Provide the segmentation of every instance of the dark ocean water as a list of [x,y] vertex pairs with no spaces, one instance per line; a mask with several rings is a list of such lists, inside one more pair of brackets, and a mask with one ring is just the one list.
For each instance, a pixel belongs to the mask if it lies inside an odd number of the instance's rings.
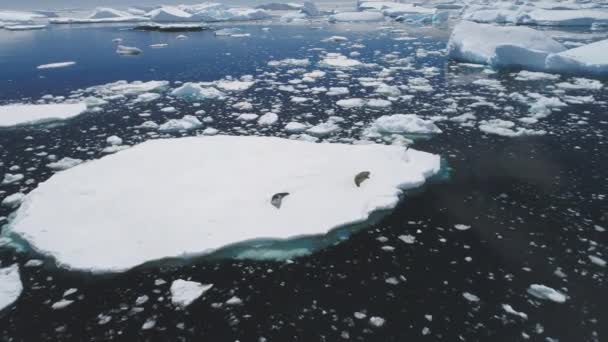
[[[444,133],[414,142],[414,148],[442,155],[448,176],[409,193],[392,213],[338,243],[290,262],[198,258],[187,262],[159,262],[116,275],[94,275],[58,269],[50,259],[41,267],[20,267],[24,291],[16,303],[0,312],[0,339],[10,341],[188,341],[192,340],[235,341],[604,341],[608,338],[608,304],[606,269],[590,262],[587,255],[608,256],[606,233],[598,231],[594,226],[607,227],[608,112],[606,90],[568,90],[568,95],[595,96],[594,103],[567,105],[533,127],[546,130],[547,135],[513,138],[484,134],[475,125],[465,126],[449,121],[436,121]],[[556,81],[517,82],[510,71],[494,73],[449,62],[443,53],[448,31],[400,26],[388,30],[373,26],[326,26],[320,27],[271,25],[268,33],[259,25],[241,26],[252,37],[238,38],[215,37],[211,31],[188,33],[189,40],[176,40],[177,33],[133,32],[120,27],[55,27],[46,31],[0,33],[0,102],[36,101],[46,94],[65,96],[78,89],[120,80],[212,81],[228,76],[248,75],[284,82],[291,78],[285,71],[269,77],[268,61],[289,58],[309,58],[314,65],[320,59],[318,49],[348,54],[354,42],[364,45],[355,59],[387,67],[391,52],[413,58],[413,69],[392,73],[393,81],[402,85],[420,75],[420,69],[434,67],[431,92],[414,92],[412,100],[394,103],[392,108],[345,115],[344,129],[329,139],[345,141],[359,138],[360,128],[353,123],[393,113],[414,113],[427,117],[441,115],[449,98],[458,98],[457,114],[473,111],[478,120],[522,117],[528,106],[498,93],[553,93]],[[148,119],[160,123],[176,115],[162,112],[154,102],[134,109],[119,102],[108,105],[101,113],[88,113],[59,125],[0,130],[0,174],[17,164],[32,182],[0,187],[7,195],[20,190],[27,192],[52,175],[41,152],[90,160],[102,157],[106,137],[116,134],[132,145],[152,137],[132,128]],[[231,100],[246,99],[265,109],[282,102],[281,123],[306,113],[311,123],[325,121],[328,109],[336,110],[335,99],[320,94],[318,102],[303,107],[289,102],[290,95],[258,85]],[[286,136],[280,125],[266,129],[236,123],[227,104],[213,101],[194,109],[189,102],[175,99],[162,104],[176,107],[182,116],[202,109],[218,117],[213,126],[226,134]],[[180,278],[215,284],[211,290],[185,310],[176,310],[169,300],[170,281]],[[314,86],[352,86],[350,97],[369,96],[369,91],[357,84],[356,77],[369,76],[369,69],[348,71],[349,78],[326,77]],[[568,295],[564,304],[535,299],[526,292],[530,284],[545,284]],[[1,266],[41,257],[31,253],[0,246]],[[115,55],[112,39],[121,37],[125,45],[141,46],[145,53],[134,58]],[[68,288],[78,288],[74,303],[62,310],[50,309]],[[78,63],[72,68],[38,71],[36,65],[72,60]],[[487,78],[500,81],[505,90],[498,91],[471,82]],[[348,37],[348,45],[320,42],[333,34]],[[503,303],[527,314],[527,320],[504,312]],[[386,319],[383,327],[369,325],[371,315]],[[223,304],[234,295],[243,300],[241,306]],[[415,244],[404,244],[399,235],[415,235]],[[492,102],[495,106],[468,106],[481,99]],[[166,49],[148,49],[148,44],[169,43]],[[136,299],[145,294],[150,300],[135,306]],[[153,329],[142,330],[143,323],[155,320]],[[465,231],[453,229],[457,223],[472,226]],[[470,302],[462,293],[474,294],[480,301]],[[0,207],[0,216],[8,216],[11,211]],[[366,314],[366,319],[355,318],[355,312]],[[417,40],[393,40],[405,35]],[[173,136],[200,134],[200,130]],[[138,117],[142,111],[151,113],[149,117]],[[98,253],[112,253],[110,246]],[[155,286],[159,278],[167,282]]]

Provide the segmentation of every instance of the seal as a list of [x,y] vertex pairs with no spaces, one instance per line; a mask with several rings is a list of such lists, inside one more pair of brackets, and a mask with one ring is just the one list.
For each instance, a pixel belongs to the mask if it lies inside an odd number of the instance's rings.
[[354,181],[357,187],[360,187],[361,183],[370,178],[370,172],[368,171],[364,171],[359,173],[355,176]]
[[278,209],[280,209],[282,203],[282,199],[290,194],[287,192],[280,192],[282,193],[277,193],[272,196],[271,199],[271,204],[277,208]]

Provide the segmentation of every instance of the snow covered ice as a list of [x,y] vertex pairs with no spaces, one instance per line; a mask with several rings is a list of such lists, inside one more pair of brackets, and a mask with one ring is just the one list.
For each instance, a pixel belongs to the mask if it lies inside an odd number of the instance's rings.
[[170,289],[171,295],[171,300],[173,304],[179,307],[183,308],[189,305],[201,296],[207,291],[214,286],[211,284],[202,284],[197,282],[180,279],[178,279],[172,282]]
[[0,127],[7,127],[23,125],[31,125],[45,123],[70,119],[81,114],[87,110],[87,105],[83,103],[65,104],[17,104],[0,106]]
[[[323,234],[336,227],[366,220],[371,211],[395,207],[402,190],[422,185],[426,179],[440,170],[439,156],[396,146],[368,145],[318,144],[273,138],[214,136],[150,141],[96,161],[88,162],[59,173],[28,194],[10,225],[9,230],[24,237],[37,251],[54,256],[62,266],[98,272],[109,271],[123,271],[148,261],[185,255],[204,254],[233,243],[262,238],[281,239],[304,235]],[[279,210],[270,204],[270,198],[277,192],[289,192]],[[353,181],[355,174],[368,170],[372,176],[360,187],[356,187]],[[107,245],[113,246],[112,253],[98,253]],[[96,183],[79,181],[94,176]],[[239,207],[239,216],[232,213],[233,207]],[[165,234],[168,226],[173,227],[170,235]],[[341,203],[340,207],[332,206],[336,201]]]
[[0,310],[2,310],[14,303],[18,298],[21,294],[23,287],[21,282],[19,268],[17,264],[12,265],[8,267],[0,268]]

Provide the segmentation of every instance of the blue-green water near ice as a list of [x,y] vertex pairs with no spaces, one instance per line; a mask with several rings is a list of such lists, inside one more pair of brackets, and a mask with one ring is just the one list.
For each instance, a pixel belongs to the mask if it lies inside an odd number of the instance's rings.
[[[0,32],[0,103],[35,102],[45,95],[68,96],[79,89],[122,80],[166,80],[171,82],[212,81],[229,76],[251,75],[259,82],[246,92],[231,94],[227,101],[204,101],[196,108],[191,101],[163,98],[155,102],[134,105],[127,99],[113,100],[98,113],[88,113],[58,125],[14,128],[0,130],[1,175],[17,164],[27,181],[0,187],[2,197],[17,191],[27,192],[54,174],[46,166],[49,154],[90,160],[102,157],[107,136],[119,135],[129,146],[158,136],[133,128],[149,120],[159,123],[203,109],[214,117],[213,127],[226,134],[252,134],[288,137],[282,126],[291,120],[316,124],[336,115],[344,118],[339,131],[323,140],[349,142],[360,139],[364,128],[378,116],[407,112],[434,119],[443,133],[415,141],[413,148],[440,154],[449,166],[450,176],[408,194],[396,209],[357,229],[291,243],[283,252],[292,253],[292,260],[259,260],[205,257],[154,262],[121,274],[96,276],[57,268],[50,259],[42,267],[24,267],[28,259],[39,256],[5,247],[0,249],[1,266],[19,262],[24,290],[17,302],[0,313],[0,335],[3,340],[24,341],[142,340],[287,341],[420,341],[517,341],[521,340],[602,341],[607,337],[606,269],[590,262],[588,255],[606,256],[606,233],[597,228],[608,227],[606,172],[608,115],[606,91],[585,89],[560,92],[558,82],[573,82],[567,75],[558,80],[516,81],[515,70],[499,72],[448,61],[444,52],[448,31],[434,28],[414,28],[398,24],[383,28],[377,26],[281,25],[263,23],[239,26],[251,37],[215,37],[212,31],[189,33],[187,40],[176,40],[177,33],[135,32],[121,26],[59,27],[33,32]],[[527,115],[529,104],[516,101],[511,93],[537,93],[547,97],[594,96],[592,103],[568,103],[529,128],[547,131],[546,135],[512,138],[486,134],[478,129],[481,120],[502,119],[516,122]],[[297,94],[315,99],[309,104],[292,104],[291,93],[276,88],[302,76],[297,67],[273,68],[267,62],[287,58],[308,58],[311,64],[304,70],[324,70],[329,74],[308,87],[347,86],[352,91],[348,96],[332,97],[322,94]],[[379,98],[372,89],[361,85],[359,77],[382,78],[386,83],[409,86],[427,78],[431,89],[424,91],[403,87],[410,100],[394,101],[390,108],[344,110],[335,105],[336,100],[347,97]],[[169,299],[170,281],[180,278],[215,284],[211,290],[185,310],[175,310]],[[245,100],[267,110],[280,104],[280,122],[268,129],[237,121],[230,104]],[[352,70],[333,70],[318,66],[323,51],[340,53],[376,66]],[[545,284],[568,295],[564,304],[538,300],[526,293],[530,284]],[[142,55],[126,57],[115,54],[114,37],[144,50]],[[68,288],[77,288],[73,304],[61,310],[50,309]],[[74,67],[40,71],[36,65],[72,60],[78,63]],[[502,87],[493,89],[473,82],[480,79],[496,80]],[[503,303],[527,314],[527,320],[505,312]],[[347,43],[321,42],[334,34],[349,38]],[[449,119],[466,112],[477,117],[464,123]],[[383,317],[387,322],[380,328],[368,324],[371,316]],[[224,303],[235,295],[244,301],[235,307]],[[150,49],[149,44],[168,43],[167,49]],[[166,136],[199,135],[202,129]],[[156,321],[153,329],[141,330],[145,321]],[[464,232],[453,228],[456,223],[472,226]],[[465,300],[464,293],[474,294],[480,301]],[[136,299],[146,294],[148,302],[136,305]],[[174,106],[178,112],[161,112],[165,106]],[[413,235],[412,245],[398,238]],[[8,216],[11,211],[1,207],[0,216]],[[237,255],[251,251],[237,249]]]

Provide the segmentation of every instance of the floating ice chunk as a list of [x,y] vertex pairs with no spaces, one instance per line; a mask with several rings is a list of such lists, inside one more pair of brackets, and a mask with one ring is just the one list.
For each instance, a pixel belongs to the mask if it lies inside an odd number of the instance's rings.
[[170,92],[172,96],[201,100],[210,99],[216,99],[220,100],[225,98],[226,94],[217,89],[213,87],[203,87],[198,83],[188,82]]
[[234,296],[230,298],[224,303],[227,305],[242,305],[243,303],[243,302],[239,297],[235,296]]
[[588,257],[592,263],[601,267],[605,267],[606,265],[606,261],[603,259],[597,256],[592,255],[588,255]]
[[6,173],[1,184],[4,185],[16,183],[20,181],[24,178],[24,175],[22,174],[14,174]]
[[282,60],[275,60],[268,62],[268,65],[274,67],[295,66],[301,67],[305,67],[309,65],[310,61],[307,59],[284,59]]
[[344,42],[348,41],[348,38],[341,36],[332,36],[328,38],[322,40],[322,42]]
[[391,106],[392,104],[392,102],[387,100],[381,99],[369,99],[371,100],[367,100],[366,105],[367,107],[374,108],[386,108]]
[[249,81],[227,80],[221,80],[215,82],[215,85],[219,88],[226,91],[243,91],[248,89],[256,83],[253,81]]
[[358,67],[364,65],[359,61],[355,60],[338,53],[328,53],[326,57],[321,61],[320,60],[319,65],[324,67],[341,68],[347,68]]
[[123,141],[121,138],[115,135],[114,135],[107,138],[106,141],[109,145],[122,145]]
[[515,77],[515,80],[522,81],[529,81],[550,80],[558,80],[560,77],[560,75],[552,74],[541,72],[534,72],[525,70],[521,70],[523,71],[518,72]]
[[315,3],[311,1],[305,1],[300,11],[308,16],[319,16],[320,12]]
[[156,324],[156,320],[152,319],[147,319],[144,323],[141,328],[143,330],[149,330],[154,328]]
[[47,28],[47,25],[5,25],[3,28],[10,31],[20,31],[35,30],[39,30]]
[[217,36],[231,36],[241,34],[244,32],[242,29],[238,28],[225,28],[223,29],[217,30],[213,33]]
[[[201,31],[209,29],[207,25],[199,23],[185,23],[147,23],[134,27],[133,30],[140,31],[148,31],[171,32],[194,32]],[[154,44],[155,46],[162,45],[162,48],[168,44]]]
[[589,27],[593,24],[608,24],[608,10],[604,9],[588,9],[566,10],[536,9],[531,11],[520,14],[517,19],[518,24],[550,26],[585,26]]
[[50,163],[46,165],[49,168],[56,171],[62,171],[76,166],[84,162],[80,159],[73,158],[67,157],[65,157],[55,162]]
[[328,18],[329,22],[378,22],[386,20],[382,13],[378,12],[364,11],[366,12],[343,12],[332,15]]
[[261,126],[270,126],[274,124],[278,121],[278,115],[274,113],[270,112],[268,112],[260,117],[258,120],[258,124]]
[[253,121],[257,119],[258,119],[259,115],[252,113],[243,113],[238,116],[237,119],[243,121]]
[[148,92],[159,92],[165,90],[170,82],[166,81],[146,81],[148,82],[136,81],[131,82],[123,81],[118,81],[116,82],[87,88],[87,91],[92,91],[104,96],[111,97],[120,95],[124,96],[137,95]]
[[508,137],[517,137],[524,136],[543,135],[547,132],[543,130],[536,130],[528,129],[520,127],[516,128],[514,122],[506,120],[498,119],[493,119],[489,120],[484,120],[480,121],[479,129],[485,133],[498,135]]
[[515,310],[514,310],[512,306],[508,304],[502,304],[502,307],[507,313],[518,316],[526,320],[529,317],[523,312],[519,312]]
[[163,124],[159,126],[158,130],[162,132],[170,132],[187,131],[199,128],[203,125],[195,116],[190,115],[186,115],[181,119],[172,119]]
[[0,204],[5,207],[12,209],[17,208],[21,203],[25,197],[25,194],[21,193],[22,192],[19,192],[12,194],[4,198]]
[[[123,151],[56,174],[29,193],[6,229],[23,237],[37,250],[55,257],[59,264],[65,267],[95,271],[122,271],[148,261],[169,257],[206,253],[228,245],[261,237],[283,239],[296,236],[322,234],[338,226],[366,220],[371,211],[394,208],[402,190],[419,186],[439,170],[441,160],[438,156],[397,146],[375,145],[320,144],[266,137],[215,136],[151,140]],[[269,203],[271,195],[280,191],[290,192],[289,200],[278,210]],[[353,177],[362,170],[370,171],[372,175],[360,189],[353,184]],[[98,253],[107,245],[112,245],[112,253]],[[235,199],[239,208],[239,215],[234,215]],[[172,226],[172,234],[165,234],[168,226]],[[120,197],[120,206],[115,200]],[[85,181],[94,178],[95,182]]]
[[560,292],[552,288],[542,285],[537,284],[533,284],[528,288],[527,292],[531,295],[537,298],[545,300],[549,300],[558,303],[564,303],[566,300],[566,296]]
[[214,286],[211,284],[203,284],[196,282],[179,279],[172,282],[170,289],[171,295],[171,300],[174,305],[178,306],[183,308],[188,306],[194,301],[204,294],[207,291]]
[[239,102],[233,105],[232,104],[232,108],[239,110],[248,111],[246,110],[251,110],[253,109],[253,105],[251,103],[244,101],[243,102]]
[[77,103],[69,104],[46,104],[42,105],[28,104],[19,104],[0,106],[0,127],[7,127],[23,125],[31,125],[45,123],[70,119],[79,115],[86,111],[87,107],[85,103]]
[[20,275],[19,268],[17,264],[12,265],[4,268],[0,268],[0,311],[13,304],[18,298],[22,294],[23,286],[20,279]]
[[376,316],[372,316],[369,320],[369,324],[374,327],[378,328],[382,327],[385,323],[386,322],[384,318]]
[[290,133],[300,133],[305,131],[308,127],[307,125],[297,122],[290,122],[284,127],[285,131],[286,131]]
[[116,51],[117,54],[122,55],[138,55],[142,53],[142,50],[138,48],[134,47],[131,47],[122,45],[118,45]]
[[54,310],[60,310],[65,308],[72,304],[75,301],[66,299],[62,299],[52,304],[51,308]]
[[37,66],[37,69],[41,70],[45,69],[49,69],[62,68],[72,66],[76,64],[77,63],[73,61],[69,61],[67,62],[62,62],[46,64]]
[[401,95],[401,93],[400,89],[396,86],[391,86],[384,83],[382,83],[377,87],[375,91],[376,93],[381,95],[388,96],[397,97]]
[[271,2],[273,3],[269,3],[256,6],[257,9],[260,9],[272,11],[283,11],[298,10],[302,9],[303,5],[292,3]]
[[502,67],[517,66],[539,69],[544,69],[547,55],[564,51],[565,47],[542,32],[525,27],[517,27],[495,26],[464,21],[456,25],[448,43],[448,53],[450,57],[457,60],[475,63],[489,64]]
[[453,226],[455,227],[454,228],[461,231],[468,230],[472,227],[469,225],[461,224],[457,224]]
[[588,90],[599,90],[603,88],[603,84],[601,81],[584,78],[575,78],[570,82],[565,82],[557,83],[556,86],[563,89],[570,90],[579,90],[583,89]]
[[385,134],[432,134],[443,133],[431,120],[425,120],[414,114],[396,114],[394,115],[386,115],[377,119],[364,131],[363,135],[369,137],[376,137]]
[[151,18],[152,21],[159,22],[172,22],[197,21],[191,14],[184,11],[176,7],[172,6],[164,6],[148,13],[147,16]]
[[208,127],[203,130],[202,134],[206,136],[210,136],[217,135],[219,132],[219,130],[211,127]]
[[149,102],[154,101],[160,98],[161,96],[160,94],[156,93],[145,93],[138,95],[136,99],[133,101],[141,103],[142,102]]
[[330,87],[328,91],[327,90],[326,95],[331,96],[347,95],[350,92],[348,88],[346,87]]
[[140,125],[135,127],[135,128],[144,129],[151,129],[153,130],[158,129],[159,125],[156,123],[152,121],[146,121]]
[[470,302],[479,302],[480,300],[481,299],[477,296],[473,294],[468,292],[465,292],[461,294],[464,298]]
[[410,244],[414,244],[416,239],[415,236],[409,235],[409,234],[407,235],[400,235],[398,238],[405,243]]
[[580,47],[549,55],[546,60],[546,66],[548,70],[565,73],[578,73],[600,75],[607,75],[608,73],[608,48],[608,39],[600,41]]
[[479,9],[467,12],[463,14],[463,19],[466,20],[481,23],[497,23],[501,24],[510,23],[516,23],[519,16],[521,12],[519,9],[499,8],[493,8],[491,9]]
[[345,99],[337,101],[336,104],[341,107],[347,109],[358,108],[363,107],[366,103],[366,101],[360,98],[352,98],[350,99]]

